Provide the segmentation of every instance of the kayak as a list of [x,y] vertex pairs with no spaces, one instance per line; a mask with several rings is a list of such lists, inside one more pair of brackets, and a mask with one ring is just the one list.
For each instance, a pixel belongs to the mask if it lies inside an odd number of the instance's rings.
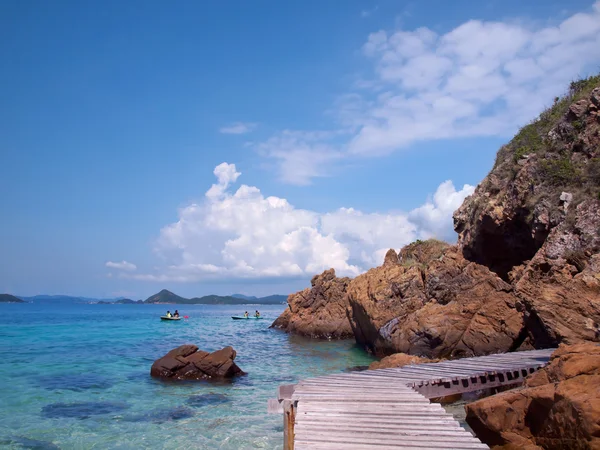
[[177,321],[182,319],[179,317],[173,317],[161,316],[160,319],[163,320],[173,320]]
[[241,316],[232,316],[232,319],[235,320],[243,320],[252,319],[256,320],[263,319],[263,317],[257,317],[251,316],[247,317]]

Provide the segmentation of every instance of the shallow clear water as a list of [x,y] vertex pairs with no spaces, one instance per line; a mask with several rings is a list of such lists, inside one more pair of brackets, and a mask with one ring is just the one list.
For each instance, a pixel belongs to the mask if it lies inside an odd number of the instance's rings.
[[[73,449],[103,448],[120,449],[159,448],[170,449],[219,449],[282,448],[282,416],[265,414],[267,399],[275,397],[277,385],[295,382],[302,378],[346,370],[351,367],[369,364],[373,359],[349,341],[313,341],[291,336],[267,328],[283,309],[284,305],[259,307],[266,320],[234,321],[231,316],[254,310],[253,306],[181,306],[180,313],[191,318],[177,322],[161,322],[158,317],[171,307],[163,305],[70,305],[0,304],[0,448]],[[175,347],[186,343],[193,343],[203,350],[213,351],[231,344],[237,351],[236,363],[249,374],[231,383],[212,384],[204,382],[178,384],[155,381],[148,375],[153,361]]]

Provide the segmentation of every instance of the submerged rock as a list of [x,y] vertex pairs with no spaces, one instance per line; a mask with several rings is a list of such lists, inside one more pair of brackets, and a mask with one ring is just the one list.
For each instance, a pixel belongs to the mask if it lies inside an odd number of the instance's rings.
[[92,416],[98,415],[102,415],[120,412],[128,408],[128,405],[124,403],[108,402],[81,402],[77,403],[55,403],[44,406],[41,412],[42,416],[49,418],[67,418],[86,419]]
[[173,380],[194,380],[225,379],[246,374],[235,364],[236,351],[231,347],[226,347],[220,350],[210,353],[199,350],[195,345],[184,345],[172,350],[165,355],[154,362],[151,368],[151,376],[157,378]]
[[189,406],[198,407],[211,406],[225,403],[229,403],[231,400],[227,396],[223,394],[213,393],[204,394],[194,395],[189,397],[186,402]]
[[553,354],[549,365],[528,377],[523,388],[498,394],[466,405],[467,414],[466,421],[483,442],[491,446],[504,446],[504,448],[585,449],[600,448],[600,346],[591,342],[569,346],[563,345]]
[[82,391],[90,389],[106,389],[112,386],[113,382],[110,380],[101,376],[91,373],[87,373],[83,374],[55,375],[38,377],[36,380],[37,384],[42,387],[49,390],[63,390]]
[[288,296],[288,307],[271,326],[288,332],[313,338],[334,339],[352,338],[353,334],[347,316],[347,310],[346,289],[350,280],[349,278],[340,278],[336,277],[334,269],[330,269],[312,278],[311,283],[312,287]]
[[176,421],[190,418],[194,416],[195,412],[190,408],[179,406],[180,407],[168,408],[159,408],[143,414],[126,417],[124,420],[128,422],[147,422],[158,423],[158,424],[171,421]]
[[61,448],[51,442],[43,441],[38,440],[20,436],[13,436],[4,439],[0,439],[0,445],[13,449],[38,450],[59,450]]

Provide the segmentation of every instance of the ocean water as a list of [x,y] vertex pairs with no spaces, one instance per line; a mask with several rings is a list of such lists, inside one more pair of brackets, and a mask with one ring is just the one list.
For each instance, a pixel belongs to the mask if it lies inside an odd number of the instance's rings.
[[[275,397],[277,385],[293,383],[303,378],[342,371],[371,363],[372,358],[349,341],[312,341],[267,328],[286,306],[263,306],[259,308],[266,320],[234,321],[231,316],[254,310],[254,306],[182,306],[179,311],[190,318],[179,322],[161,322],[158,317],[173,305],[86,305],[0,304],[0,448],[31,449],[275,449],[282,447],[283,426],[281,416],[266,414],[267,399]],[[215,384],[206,382],[166,383],[152,379],[148,374],[153,361],[175,347],[186,343],[193,343],[203,350],[213,351],[231,344],[237,351],[236,363],[249,374],[234,381]]]

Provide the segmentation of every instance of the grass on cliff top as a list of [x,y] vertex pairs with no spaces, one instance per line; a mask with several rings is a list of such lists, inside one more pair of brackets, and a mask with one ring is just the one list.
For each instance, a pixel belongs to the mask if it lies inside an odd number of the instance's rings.
[[[521,128],[511,141],[498,152],[494,166],[494,169],[501,164],[510,160],[512,168],[525,155],[552,150],[545,140],[549,132],[561,119],[567,112],[571,104],[583,98],[588,97],[593,89],[600,86],[600,74],[581,80],[572,81],[566,94],[561,97],[556,97],[553,105],[544,111],[531,123]],[[571,124],[576,132],[582,131],[585,126],[583,122],[575,121]],[[564,165],[558,169],[563,173]],[[575,134],[571,137],[575,139]]]
[[449,247],[448,243],[435,239],[430,239],[426,240],[418,240],[402,248],[400,251],[401,264],[408,268],[416,265],[425,266],[432,261],[441,257],[445,249]]

